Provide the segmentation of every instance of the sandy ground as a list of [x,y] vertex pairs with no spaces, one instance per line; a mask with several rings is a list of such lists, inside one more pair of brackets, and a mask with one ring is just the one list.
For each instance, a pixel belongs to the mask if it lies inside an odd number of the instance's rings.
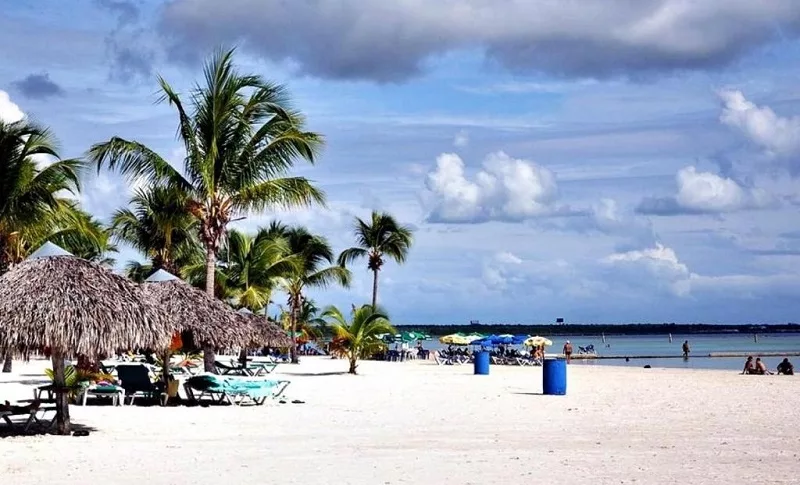
[[[490,376],[473,376],[471,366],[444,367],[428,362],[395,363],[363,362],[358,377],[339,374],[348,364],[324,358],[307,358],[298,366],[282,365],[275,374],[292,380],[289,398],[306,400],[306,404],[271,404],[259,407],[180,408],[87,406],[70,408],[75,422],[95,429],[89,437],[36,436],[0,439],[0,481],[16,485],[51,484],[217,484],[221,483],[342,484],[520,484],[524,483],[663,484],[797,484],[800,480],[800,432],[797,427],[800,378],[741,376],[727,371],[642,369],[570,365],[568,396],[541,396],[541,368],[492,367]],[[0,377],[0,399],[28,398],[45,362],[16,363],[16,374]]]

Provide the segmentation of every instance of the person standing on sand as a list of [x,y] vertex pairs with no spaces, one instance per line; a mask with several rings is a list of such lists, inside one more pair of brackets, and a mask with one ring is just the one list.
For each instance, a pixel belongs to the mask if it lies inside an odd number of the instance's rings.
[[687,339],[683,344],[682,347],[683,353],[683,357],[684,359],[688,359],[690,351],[689,343]]
[[563,352],[566,358],[567,363],[570,363],[573,350],[572,344],[571,344],[569,340],[567,340],[563,348]]

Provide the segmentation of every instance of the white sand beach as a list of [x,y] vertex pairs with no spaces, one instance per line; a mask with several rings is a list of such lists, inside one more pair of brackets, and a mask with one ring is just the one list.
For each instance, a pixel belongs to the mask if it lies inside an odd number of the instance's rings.
[[[800,441],[797,425],[800,378],[779,376],[741,376],[727,371],[642,369],[570,365],[568,396],[541,396],[541,368],[492,366],[490,376],[472,376],[472,366],[437,366],[431,362],[390,363],[362,362],[359,376],[341,375],[347,363],[325,358],[305,358],[299,366],[281,365],[274,375],[293,380],[287,397],[304,400],[306,404],[276,403],[258,407],[148,407],[72,406],[73,423],[95,428],[88,437],[35,436],[0,439],[0,478],[13,485],[131,484],[222,483],[457,484],[588,483],[597,484],[798,484]],[[30,398],[32,385],[19,383],[36,381],[47,362],[15,363],[15,373],[0,377],[0,400]]]

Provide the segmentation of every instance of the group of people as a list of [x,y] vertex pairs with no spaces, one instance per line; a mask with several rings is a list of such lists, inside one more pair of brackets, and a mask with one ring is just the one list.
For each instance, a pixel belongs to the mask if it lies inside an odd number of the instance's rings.
[[[754,360],[752,356],[748,356],[746,360],[742,374],[763,375],[771,375],[772,373],[768,369],[765,363],[759,357]],[[793,375],[793,366],[787,358],[784,358],[782,362],[778,364],[776,371],[778,375]]]

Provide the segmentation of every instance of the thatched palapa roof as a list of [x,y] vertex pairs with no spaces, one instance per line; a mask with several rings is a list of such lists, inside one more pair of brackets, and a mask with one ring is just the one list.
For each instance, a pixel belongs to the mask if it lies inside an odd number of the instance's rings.
[[216,348],[243,347],[249,345],[253,338],[253,329],[248,320],[244,319],[226,304],[181,280],[165,271],[159,269],[141,286],[150,301],[162,307],[178,327],[180,331],[191,331],[196,343],[202,345],[209,345]]
[[287,347],[291,346],[291,338],[285,331],[272,321],[262,316],[257,315],[246,309],[242,309],[237,312],[241,317],[247,319],[253,327],[255,331],[254,341],[251,344],[258,346],[281,347]]
[[23,351],[48,348],[66,355],[94,355],[98,353],[109,354],[120,348],[153,348],[168,345],[170,337],[175,329],[167,315],[158,307],[150,303],[138,285],[97,264],[73,256],[50,244],[0,277],[0,347]]

